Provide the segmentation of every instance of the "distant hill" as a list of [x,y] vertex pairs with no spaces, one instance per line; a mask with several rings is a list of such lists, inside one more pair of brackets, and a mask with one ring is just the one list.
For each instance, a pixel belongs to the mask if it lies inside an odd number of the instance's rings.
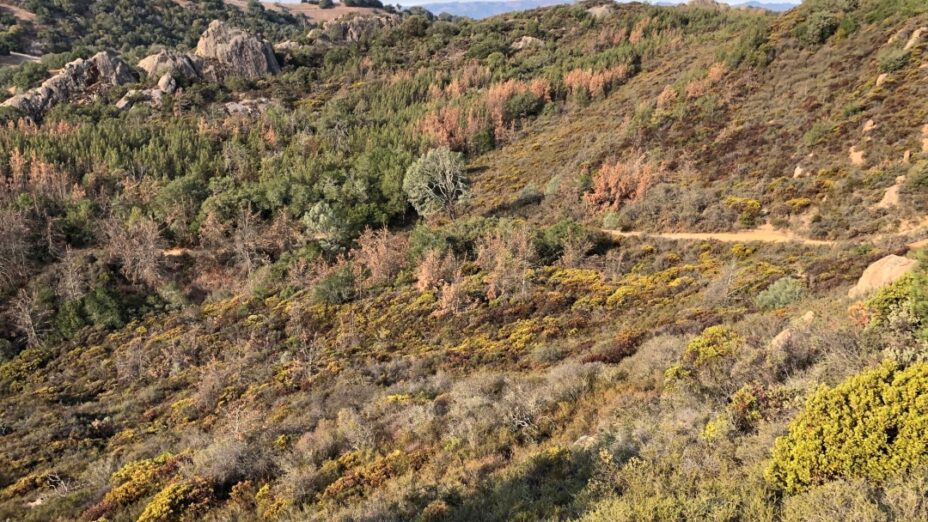
[[506,1],[482,1],[460,2],[443,2],[423,4],[420,6],[435,14],[446,13],[455,16],[462,16],[477,19],[481,19],[510,12],[522,11],[555,5],[568,4],[574,2],[561,0],[510,0]]
[[[441,2],[418,4],[422,7],[435,14],[446,13],[455,16],[462,16],[477,19],[481,19],[506,13],[515,12],[556,5],[575,3],[569,0],[525,0],[477,1],[451,2]],[[775,12],[783,12],[795,7],[797,3],[783,2],[770,3],[755,1],[751,1],[732,5],[736,7],[750,7],[764,9]],[[660,5],[677,5],[684,2],[651,2]]]

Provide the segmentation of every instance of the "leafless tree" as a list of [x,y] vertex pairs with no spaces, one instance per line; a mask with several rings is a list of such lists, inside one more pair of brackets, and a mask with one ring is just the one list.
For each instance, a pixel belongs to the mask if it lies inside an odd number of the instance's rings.
[[259,217],[250,207],[243,207],[239,216],[233,236],[233,246],[237,263],[244,273],[248,276],[264,261],[264,257],[261,253],[264,240],[259,225]]
[[71,248],[66,246],[58,270],[58,274],[57,295],[64,300],[70,300],[79,299],[86,294],[87,284],[87,278],[82,261],[81,256],[75,253]]
[[121,259],[123,275],[133,283],[142,283],[152,286],[157,286],[161,281],[161,263],[162,253],[165,247],[158,225],[152,220],[145,218],[136,219],[127,224],[123,223],[115,217],[110,217],[104,226],[107,243],[107,252],[110,258]]
[[13,322],[17,329],[26,339],[29,346],[36,346],[40,345],[42,335],[45,331],[48,312],[42,309],[35,291],[30,291],[23,288],[18,293],[11,303],[9,313]]
[[27,217],[21,212],[11,209],[0,209],[0,286],[0,290],[6,291],[12,288],[21,277],[25,276],[28,264],[29,240],[29,223]]

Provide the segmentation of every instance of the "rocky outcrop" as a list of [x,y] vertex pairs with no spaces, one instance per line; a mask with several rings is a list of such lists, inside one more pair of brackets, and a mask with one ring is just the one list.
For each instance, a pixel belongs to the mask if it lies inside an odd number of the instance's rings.
[[62,71],[47,80],[40,86],[5,101],[2,105],[15,108],[34,119],[40,119],[48,109],[59,103],[70,101],[78,97],[113,86],[136,82],[137,78],[130,65],[112,52],[106,51],[99,53],[88,59],[79,59],[65,65]]
[[200,39],[194,55],[203,61],[200,71],[202,77],[213,80],[220,80],[228,76],[235,76],[251,79],[280,73],[280,67],[274,55],[273,49],[269,43],[221,21],[212,21]]
[[147,73],[149,78],[159,78],[166,74],[168,74],[175,79],[196,79],[199,75],[199,68],[196,58],[191,56],[173,51],[161,51],[143,59],[138,63],[138,67]]
[[311,38],[324,39],[334,42],[358,42],[369,38],[376,32],[397,25],[399,21],[398,16],[359,16],[347,18],[341,18],[327,22],[323,26],[321,31],[315,31],[310,34]]
[[849,297],[854,298],[860,298],[871,292],[896,281],[915,269],[918,264],[916,260],[895,255],[889,255],[873,263],[865,269],[857,284],[848,293]]
[[530,36],[523,36],[514,42],[511,46],[512,49],[518,51],[527,49],[540,48],[544,47],[544,42],[537,38]]
[[177,88],[177,82],[170,73],[166,73],[161,76],[156,87],[148,89],[140,90],[132,89],[128,91],[124,97],[117,102],[116,107],[121,110],[130,108],[137,103],[146,103],[155,108],[161,108],[163,97],[167,94],[171,94],[175,92]]

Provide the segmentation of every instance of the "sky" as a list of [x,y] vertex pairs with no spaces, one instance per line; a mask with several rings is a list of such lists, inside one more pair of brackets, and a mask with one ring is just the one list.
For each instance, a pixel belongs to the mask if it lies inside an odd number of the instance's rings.
[[[483,1],[499,2],[504,0],[398,0],[382,0],[386,3],[394,4],[398,3],[404,6],[411,6],[434,3],[474,2]],[[800,4],[802,0],[753,0],[757,3]],[[747,3],[749,0],[716,0],[720,2],[735,5]],[[657,3],[657,1],[661,3],[685,3],[687,0],[656,0],[650,3]],[[282,3],[299,3],[301,0],[270,0]],[[625,3],[635,0],[616,0],[620,3]],[[565,0],[565,4],[569,0]]]

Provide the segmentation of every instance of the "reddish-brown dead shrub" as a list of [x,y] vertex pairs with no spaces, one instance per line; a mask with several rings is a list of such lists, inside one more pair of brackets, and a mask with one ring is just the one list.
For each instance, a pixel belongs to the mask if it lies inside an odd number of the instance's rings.
[[585,195],[586,200],[591,204],[605,210],[618,210],[623,202],[636,200],[642,197],[647,191],[662,178],[662,170],[647,160],[645,154],[639,152],[632,160],[607,162],[602,165],[593,180],[593,190]]
[[353,253],[354,258],[368,272],[367,283],[372,286],[378,286],[392,283],[396,276],[406,267],[408,247],[409,242],[406,236],[390,233],[385,228],[377,231],[369,229],[364,232],[358,240],[358,247]]
[[416,282],[416,288],[421,292],[442,288],[446,284],[454,282],[460,272],[460,267],[461,263],[450,253],[446,253],[436,250],[429,250],[423,257],[415,271]]
[[452,99],[462,96],[468,91],[475,88],[482,88],[488,84],[491,76],[490,69],[478,62],[471,62],[463,67],[461,71],[448,85],[445,89],[445,93]]
[[677,98],[678,94],[676,89],[672,85],[667,85],[657,97],[657,107],[662,108],[666,107],[673,103]]
[[584,93],[593,98],[602,97],[630,76],[631,68],[625,64],[621,64],[599,71],[594,71],[590,69],[575,69],[567,73],[564,78],[564,83],[570,95]]
[[478,252],[477,263],[488,274],[485,279],[487,286],[487,296],[491,299],[503,298],[516,292],[524,295],[528,285],[528,271],[536,257],[536,253],[531,232],[527,226],[521,226],[506,232],[497,232],[491,236],[482,239],[478,245]]

